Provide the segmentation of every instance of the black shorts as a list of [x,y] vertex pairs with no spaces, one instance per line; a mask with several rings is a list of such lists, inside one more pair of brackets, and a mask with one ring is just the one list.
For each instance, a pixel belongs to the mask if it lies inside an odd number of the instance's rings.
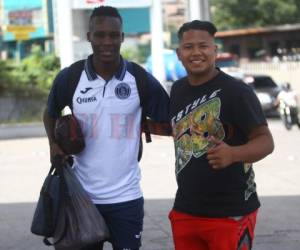
[[144,198],[140,198],[135,200],[120,203],[110,204],[97,204],[96,206],[104,218],[106,222],[110,232],[110,240],[109,240],[116,249],[138,249],[141,245],[141,239],[143,228],[144,206]]

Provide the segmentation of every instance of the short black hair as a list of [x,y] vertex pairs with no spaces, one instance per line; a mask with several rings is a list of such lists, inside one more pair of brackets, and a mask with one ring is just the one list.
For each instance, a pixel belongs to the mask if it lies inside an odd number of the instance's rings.
[[217,31],[217,29],[214,24],[208,21],[194,20],[193,21],[184,23],[179,29],[177,34],[179,41],[182,39],[184,31],[185,32],[191,30],[202,30],[207,31],[210,35],[214,37],[214,36]]
[[102,16],[109,17],[115,17],[119,19],[122,25],[122,22],[123,24],[122,18],[117,8],[109,6],[102,6],[94,8],[91,14],[89,22],[90,21],[95,17],[104,17]]

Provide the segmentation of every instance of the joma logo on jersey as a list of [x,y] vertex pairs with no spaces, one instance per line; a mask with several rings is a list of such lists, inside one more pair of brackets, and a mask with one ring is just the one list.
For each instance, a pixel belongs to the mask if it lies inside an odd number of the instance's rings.
[[88,103],[97,101],[97,98],[94,96],[90,97],[86,97],[82,98],[83,97],[77,97],[76,101],[77,101],[78,104]]
[[86,90],[81,90],[80,93],[85,94],[89,91],[93,89],[94,88],[88,87],[86,88],[84,89]]

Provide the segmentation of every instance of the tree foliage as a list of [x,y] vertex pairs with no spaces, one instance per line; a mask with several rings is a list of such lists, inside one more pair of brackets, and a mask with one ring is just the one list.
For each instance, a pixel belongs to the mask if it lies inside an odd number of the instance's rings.
[[1,60],[0,63],[0,94],[6,92],[14,83],[14,81],[10,73],[13,67],[12,66],[8,61]]
[[20,94],[24,95],[41,94],[46,94],[49,90],[54,78],[58,72],[60,68],[59,59],[53,54],[45,54],[39,46],[34,46],[31,51],[30,55],[22,60],[20,63],[9,61],[1,61],[0,68],[0,94]]
[[214,23],[215,23],[219,30],[224,30],[241,28],[254,27],[261,27],[275,25],[287,24],[300,23],[300,0],[211,0],[212,12],[212,19]]
[[138,44],[137,46],[133,46],[124,48],[121,49],[121,53],[124,58],[131,61],[134,61],[141,64],[145,63],[147,57],[149,56],[150,52],[150,44]]

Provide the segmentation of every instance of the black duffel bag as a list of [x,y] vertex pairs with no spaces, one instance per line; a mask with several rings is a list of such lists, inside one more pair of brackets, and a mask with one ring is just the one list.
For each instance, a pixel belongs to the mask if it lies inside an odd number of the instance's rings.
[[57,220],[57,218],[60,202],[60,184],[61,186],[60,178],[55,169],[54,166],[51,166],[50,170],[43,184],[41,189],[40,194],[36,208],[34,213],[32,222],[31,227],[31,232],[37,235],[46,237],[53,237]]
[[[62,163],[62,159],[56,155],[54,167],[52,166],[44,182],[33,218],[31,228],[31,232],[44,237],[44,243],[47,245],[54,245],[55,249],[64,250],[72,250],[84,247],[109,238],[109,231],[103,217],[92,202],[76,177],[72,169],[67,162]],[[47,238],[53,238],[52,242]],[[59,165],[57,163],[59,159]]]

